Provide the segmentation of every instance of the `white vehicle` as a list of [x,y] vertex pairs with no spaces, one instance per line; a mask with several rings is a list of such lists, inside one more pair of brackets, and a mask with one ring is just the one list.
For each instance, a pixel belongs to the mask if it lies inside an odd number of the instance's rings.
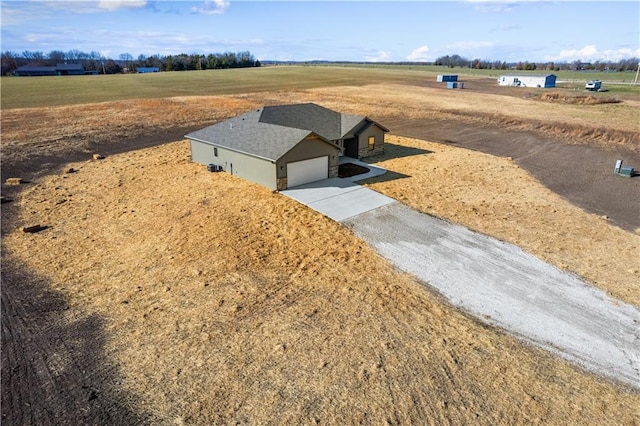
[[585,89],[587,90],[594,91],[599,91],[601,88],[601,81],[599,80],[590,80],[592,81],[588,81],[585,85]]

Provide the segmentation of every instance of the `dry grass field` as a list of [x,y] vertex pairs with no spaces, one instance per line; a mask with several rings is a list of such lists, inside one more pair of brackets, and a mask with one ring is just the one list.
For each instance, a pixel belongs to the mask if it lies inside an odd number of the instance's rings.
[[[429,87],[374,85],[218,96],[177,98],[3,111],[3,163],[16,164],[36,158],[74,159],[52,173],[35,174],[3,209],[3,259],[47,288],[41,296],[62,298],[63,306],[33,312],[43,329],[24,327],[26,348],[39,343],[46,332],[65,329],[34,355],[44,372],[26,373],[25,361],[10,359],[13,374],[27,381],[45,377],[59,385],[9,392],[5,385],[21,382],[3,379],[3,420],[43,419],[23,404],[51,410],[65,396],[45,389],[63,389],[68,398],[78,397],[77,405],[66,403],[60,423],[80,418],[87,423],[109,423],[117,409],[129,423],[164,424],[640,424],[640,393],[582,370],[454,309],[414,278],[399,272],[340,225],[283,196],[225,173],[212,174],[192,162],[180,131],[202,126],[261,105],[289,102],[315,102],[336,110],[378,117],[453,117],[482,125],[509,126],[553,134],[564,125],[580,133],[591,127],[594,115],[612,117],[590,143],[636,149],[637,128],[629,121],[637,112],[638,101],[596,105],[562,104],[477,92],[438,91]],[[620,229],[566,202],[508,159],[391,134],[385,155],[373,160],[389,170],[388,175],[365,184],[408,205],[518,245],[537,256],[580,276],[617,298],[640,307],[640,235]],[[91,154],[127,140],[133,148],[152,138],[174,142],[90,160]],[[17,306],[28,291],[4,288]],[[37,223],[46,229],[26,235],[18,227]],[[3,328],[19,327],[28,320],[3,319]],[[90,333],[74,333],[84,324],[98,318]],[[465,177],[456,172],[461,168],[474,170]],[[544,128],[535,127],[543,120],[554,124]],[[82,361],[89,354],[90,370]]]

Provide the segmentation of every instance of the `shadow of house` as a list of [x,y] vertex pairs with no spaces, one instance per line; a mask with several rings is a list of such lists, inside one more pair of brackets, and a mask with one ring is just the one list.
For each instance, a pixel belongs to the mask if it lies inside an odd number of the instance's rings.
[[391,143],[385,142],[385,152],[368,159],[362,159],[362,161],[369,162],[376,162],[385,161],[390,159],[407,157],[421,155],[431,154],[434,152],[427,150],[423,149],[404,146]]
[[408,178],[412,176],[401,173],[387,170],[385,174],[378,176],[364,179],[359,181],[358,183],[364,185],[376,183],[387,182],[395,180]]
[[[355,163],[361,163],[365,166],[369,164],[373,165],[379,162],[391,159],[399,158],[422,155],[432,154],[433,151],[417,148],[404,146],[385,142],[385,150],[384,152],[369,158],[359,160]],[[384,182],[411,177],[412,176],[386,169],[385,173],[370,177],[364,177],[361,179],[357,179],[359,183],[364,185],[374,183]],[[354,177],[358,177],[357,172]]]

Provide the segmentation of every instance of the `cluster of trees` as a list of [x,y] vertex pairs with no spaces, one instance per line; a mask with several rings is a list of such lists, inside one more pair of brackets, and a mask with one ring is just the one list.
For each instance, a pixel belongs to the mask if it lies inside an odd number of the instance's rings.
[[[95,71],[100,74],[135,73],[139,67],[156,67],[161,71],[177,71],[255,67],[263,65],[249,51],[216,53],[206,55],[194,54],[189,55],[185,54],[163,56],[157,55],[148,56],[140,55],[135,60],[131,54],[121,54],[118,59],[110,59],[94,51],[88,53],[77,50],[64,51],[54,50],[47,54],[37,51],[25,51],[20,54],[8,51],[1,53],[1,75],[9,75],[19,67],[24,65],[41,66],[54,66],[59,63],[81,63],[86,71]],[[402,62],[397,64],[428,64],[450,67],[505,70],[509,69],[524,70],[547,70],[551,71],[570,70],[617,71],[635,71],[640,60],[636,57],[617,61],[604,61],[588,62],[578,61],[557,63],[553,62],[523,62],[511,63],[478,59],[471,60],[455,54],[438,57],[433,63]],[[331,61],[312,61],[320,63],[328,63]]]
[[[205,55],[170,55],[164,58],[164,63],[157,63],[154,65],[143,65],[146,66],[158,66],[161,70],[168,71],[197,70],[238,68],[257,67],[261,66],[260,61],[255,59],[249,51],[235,53],[229,52]],[[138,58],[145,63],[148,63],[148,58]]]
[[121,54],[117,60],[106,58],[98,52],[84,52],[73,50],[67,52],[55,50],[46,54],[42,52],[25,51],[20,54],[8,51],[1,53],[1,75],[9,75],[19,67],[24,65],[39,66],[54,66],[60,63],[81,63],[86,71],[95,71],[101,74],[113,74],[129,72],[135,73],[139,67],[157,67],[161,71],[176,71],[257,67],[262,65],[249,51],[216,53],[205,55],[193,54],[189,55],[185,54],[164,56],[156,55],[148,56],[140,55],[135,60],[131,54]]
[[492,61],[477,59],[470,60],[459,55],[447,55],[439,57],[435,60],[434,65],[446,66],[451,68],[455,67],[459,67],[479,69],[491,69],[504,70],[508,69],[525,70],[547,70],[554,71],[565,70],[580,71],[584,70],[599,71],[635,71],[640,62],[638,58],[630,58],[617,61],[604,61],[586,62],[579,60],[571,62],[542,62],[538,63],[525,61],[525,62],[510,63],[498,61]]

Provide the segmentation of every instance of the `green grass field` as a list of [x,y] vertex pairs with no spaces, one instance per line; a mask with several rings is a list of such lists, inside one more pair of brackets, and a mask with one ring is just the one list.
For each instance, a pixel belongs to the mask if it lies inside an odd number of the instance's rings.
[[361,85],[384,82],[408,82],[424,78],[424,73],[411,70],[344,67],[279,66],[256,68],[178,72],[167,72],[148,74],[134,74],[56,77],[2,77],[2,94],[1,109],[54,106],[120,100],[127,99],[143,99],[182,96],[232,94],[345,85]]
[[[348,85],[361,85],[381,83],[418,84],[426,79],[434,79],[437,74],[458,74],[463,79],[496,77],[512,71],[463,69],[428,66],[375,65],[349,65],[342,66],[330,65],[308,66],[279,66],[241,69],[113,75],[53,77],[2,77],[0,81],[2,89],[1,109],[56,106],[133,99],[145,99],[181,96],[233,94]],[[634,87],[627,84],[634,79],[635,73],[580,73],[560,71],[556,73],[560,81],[573,80],[570,87],[579,87],[581,82],[595,78],[609,83],[608,87],[612,93],[640,93],[640,85]],[[540,71],[530,71],[517,74],[544,74]]]

